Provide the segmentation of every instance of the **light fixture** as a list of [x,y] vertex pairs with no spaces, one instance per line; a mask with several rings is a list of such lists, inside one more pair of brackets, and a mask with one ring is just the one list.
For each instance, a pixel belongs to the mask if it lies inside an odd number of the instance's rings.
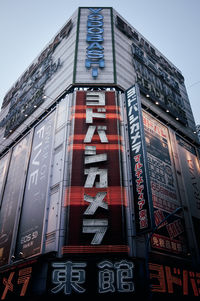
[[148,94],[146,94],[146,97],[149,98],[151,96]]
[[178,116],[177,118],[176,116],[176,120],[179,120]]
[[157,105],[159,105],[159,102],[157,101],[154,103]]
[[169,110],[167,108],[166,112],[169,113]]

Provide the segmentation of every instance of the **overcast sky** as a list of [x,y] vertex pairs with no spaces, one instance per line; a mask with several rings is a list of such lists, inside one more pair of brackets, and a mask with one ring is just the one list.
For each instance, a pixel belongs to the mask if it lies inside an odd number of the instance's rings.
[[176,66],[180,69],[185,79],[185,83],[188,93],[196,123],[200,125],[200,27],[200,0],[93,0],[0,0],[0,89],[0,106],[6,93],[25,70],[70,17],[79,6],[112,6],[148,40],[159,50]]

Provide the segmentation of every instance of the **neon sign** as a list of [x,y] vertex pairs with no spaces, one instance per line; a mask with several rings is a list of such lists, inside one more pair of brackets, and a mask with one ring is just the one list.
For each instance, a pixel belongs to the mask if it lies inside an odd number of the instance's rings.
[[182,269],[175,267],[166,266],[158,264],[150,263],[149,265],[150,273],[150,277],[152,285],[152,292],[159,293],[166,293],[182,295],[187,296],[187,295],[194,296],[200,296],[200,272],[191,271],[186,269]]
[[123,151],[123,147],[121,143],[122,137],[119,133],[118,126],[120,118],[119,108],[116,104],[116,100],[115,92],[95,91],[88,91],[86,92],[78,91],[76,95],[76,104],[73,108],[72,117],[74,121],[74,129],[73,134],[70,139],[71,143],[68,150],[72,155],[72,159],[71,180],[70,185],[66,190],[65,206],[69,208],[69,221],[67,238],[67,242],[63,249],[63,254],[72,253],[92,253],[123,252],[127,253],[128,249],[123,230],[124,217],[121,215],[125,205],[125,193],[121,178],[121,163],[119,154]]
[[73,261],[59,262],[52,262],[52,285],[51,292],[55,295],[59,294],[70,295],[74,293],[78,294],[82,294],[88,291],[91,291],[91,285],[88,285],[91,280],[90,269],[94,269],[92,274],[94,278],[98,279],[96,287],[96,291],[94,293],[98,292],[99,294],[114,293],[134,293],[135,289],[134,276],[135,278],[134,271],[135,267],[133,262],[125,260],[117,261],[113,262],[109,260],[103,260],[97,264],[97,267],[90,266],[89,270],[87,266],[91,263]]
[[97,78],[98,76],[98,68],[103,68],[105,67],[104,56],[104,47],[101,45],[104,39],[103,38],[103,31],[104,33],[103,25],[104,25],[103,21],[103,17],[99,12],[103,9],[101,8],[96,9],[94,8],[88,8],[91,12],[88,17],[87,28],[87,36],[86,40],[89,45],[87,48],[85,64],[85,67],[88,69],[92,68],[92,74],[93,78]]

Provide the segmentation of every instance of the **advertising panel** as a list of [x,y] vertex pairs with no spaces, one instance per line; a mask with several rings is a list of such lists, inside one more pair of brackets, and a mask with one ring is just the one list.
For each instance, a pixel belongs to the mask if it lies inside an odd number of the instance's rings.
[[[173,212],[176,208],[180,207],[177,190],[176,177],[173,162],[170,155],[170,146],[168,129],[147,113],[143,112],[143,119],[147,152],[149,172],[152,194],[155,223],[157,226],[168,214]],[[179,214],[174,215],[163,223],[152,237],[152,247],[161,250],[178,254],[184,254],[187,252],[184,222],[180,212]]]
[[76,104],[73,109],[72,118],[74,122],[74,132],[71,138],[71,143],[68,150],[72,152],[71,182],[71,186],[67,188],[65,204],[69,212],[69,218],[67,239],[66,244],[63,248],[63,253],[105,253],[127,252],[128,249],[125,241],[124,232],[124,224],[125,222],[123,214],[125,203],[125,199],[124,190],[122,184],[120,155],[123,150],[121,142],[122,138],[118,131],[118,126],[120,119],[119,108],[116,103],[115,92],[106,92],[90,91],[86,92],[78,91],[76,95]]
[[129,136],[130,151],[133,185],[134,203],[136,226],[136,230],[138,234],[151,229],[150,207],[151,205],[151,197],[150,184],[147,175],[147,161],[145,147],[144,135],[144,131],[142,121],[142,114],[140,100],[139,92],[137,86],[134,86],[126,91],[127,116]]
[[14,228],[16,217],[18,210],[18,206],[19,202],[22,192],[22,188],[24,181],[24,177],[26,165],[26,158],[29,146],[29,135],[28,135],[16,145],[13,149],[10,165],[4,192],[0,214],[0,266],[8,263]]
[[22,209],[17,240],[15,256],[27,257],[41,252],[41,242],[42,238],[45,208],[47,197],[49,176],[50,162],[52,146],[52,137],[54,125],[54,113],[51,113],[48,117],[39,124],[35,129],[32,146],[27,176]]
[[183,180],[184,182],[185,192],[189,202],[188,202],[191,209],[192,216],[196,217],[196,218],[200,219],[200,170],[199,161],[194,147],[181,138],[180,136],[176,135],[176,139],[178,146],[178,151],[181,167]]

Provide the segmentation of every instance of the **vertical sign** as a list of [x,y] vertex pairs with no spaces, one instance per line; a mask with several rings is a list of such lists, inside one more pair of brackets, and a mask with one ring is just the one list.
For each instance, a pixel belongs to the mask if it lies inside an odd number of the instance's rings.
[[102,45],[103,39],[104,41],[103,34],[104,30],[103,27],[104,23],[103,22],[103,16],[101,13],[102,8],[89,8],[90,12],[88,16],[87,29],[87,36],[86,40],[89,45],[87,48],[86,58],[85,65],[88,69],[92,68],[92,77],[94,78],[98,77],[98,68],[104,68],[105,64],[104,59],[104,48]]
[[78,29],[76,41],[75,63],[74,68],[74,83],[87,84],[98,84],[102,85],[103,83],[108,84],[115,83],[116,80],[115,75],[115,66],[113,38],[114,33],[113,30],[113,25],[112,8],[90,8],[83,7],[79,8],[78,21]]
[[121,144],[121,137],[118,132],[118,125],[120,117],[119,108],[116,103],[115,92],[97,92],[93,91],[83,92],[79,91],[76,95],[76,103],[73,116],[74,122],[74,134],[69,149],[72,153],[71,185],[66,192],[66,206],[69,211],[69,216],[67,246],[63,247],[63,253],[98,253],[127,252],[127,246],[125,242],[123,227],[125,222],[123,214],[125,202],[124,201],[124,190],[122,186],[120,153],[124,150]]
[[[154,118],[143,111],[143,119],[147,152],[148,164],[153,202],[155,223],[157,225],[170,213],[180,206],[180,202],[178,198],[176,178],[173,161],[172,161],[170,153],[170,145],[168,129]],[[179,213],[174,215],[164,223],[161,225],[152,238],[152,247],[161,250],[182,255],[187,252],[184,221],[181,215],[183,213]]]
[[142,233],[142,232],[150,230],[151,227],[150,210],[151,195],[150,190],[147,174],[146,158],[145,147],[144,134],[142,120],[142,116],[140,100],[139,93],[137,86],[133,86],[126,91],[127,113],[128,130],[129,134],[130,152],[132,173],[133,185],[134,199],[136,222],[136,229],[137,233]]
[[54,122],[54,112],[35,128],[31,154],[30,158],[23,203],[16,248],[16,257],[22,256],[25,257],[40,253],[41,249],[41,243],[42,239],[44,218],[48,187],[50,163],[52,144],[52,138]]
[[29,141],[29,134],[15,146],[13,150],[10,165],[4,192],[0,214],[0,266],[8,263],[14,228],[16,216],[18,208],[19,201],[22,191],[22,187],[23,183],[26,164],[26,157],[28,149]]

